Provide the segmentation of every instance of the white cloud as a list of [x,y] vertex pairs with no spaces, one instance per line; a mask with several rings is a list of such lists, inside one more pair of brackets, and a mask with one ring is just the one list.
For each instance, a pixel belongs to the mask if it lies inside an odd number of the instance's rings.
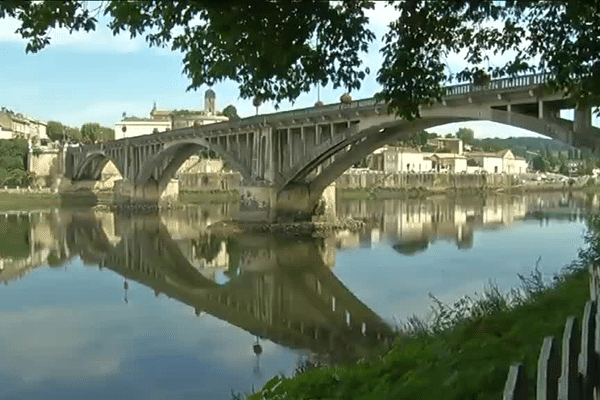
[[18,42],[22,41],[21,37],[15,33],[16,29],[20,26],[18,20],[13,18],[4,18],[0,26],[0,42]]
[[[77,32],[69,33],[68,29],[64,28],[52,29],[49,34],[50,38],[50,46],[45,50],[47,51],[68,49],[73,52],[80,53],[129,53],[136,52],[146,47],[145,39],[139,36],[135,38],[131,39],[127,33],[122,33],[118,35],[114,36],[106,24],[107,19],[103,18],[99,18],[95,31],[87,32]],[[19,19],[11,18],[4,18],[0,27],[0,43],[21,43],[25,46],[27,41],[14,32],[20,25]]]

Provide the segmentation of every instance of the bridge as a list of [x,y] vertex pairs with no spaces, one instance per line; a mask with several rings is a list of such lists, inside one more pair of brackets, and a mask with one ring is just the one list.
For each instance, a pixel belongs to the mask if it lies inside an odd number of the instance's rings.
[[[274,238],[238,237],[227,241],[229,257],[229,281],[221,284],[205,277],[194,265],[180,243],[172,237],[158,217],[130,218],[115,216],[114,227],[120,237],[118,244],[111,241],[101,219],[92,212],[74,213],[67,227],[67,242],[72,256],[79,255],[85,264],[112,270],[128,280],[138,282],[154,290],[156,296],[165,295],[189,306],[198,315],[206,313],[243,329],[251,334],[291,348],[305,349],[334,359],[362,357],[372,354],[393,340],[392,328],[363,303],[337,279],[326,262],[317,242],[281,241]],[[209,249],[204,256],[211,258]]]
[[445,96],[441,102],[421,108],[421,118],[412,122],[387,113],[387,105],[373,98],[250,117],[239,120],[174,130],[161,133],[68,149],[66,160],[66,177],[73,180],[97,180],[105,164],[111,159],[124,177],[115,187],[117,200],[126,203],[168,201],[177,195],[178,190],[171,178],[185,160],[202,149],[211,149],[243,175],[242,211],[255,211],[260,218],[271,220],[279,216],[308,217],[323,194],[328,195],[327,189],[344,171],[379,147],[417,131],[448,123],[473,120],[487,120],[529,130],[581,148],[600,149],[600,130],[591,125],[591,105],[580,105],[575,109],[574,122],[560,118],[560,110],[575,107],[563,94],[547,90],[545,75],[530,75],[491,81],[485,87],[466,84],[447,87]]

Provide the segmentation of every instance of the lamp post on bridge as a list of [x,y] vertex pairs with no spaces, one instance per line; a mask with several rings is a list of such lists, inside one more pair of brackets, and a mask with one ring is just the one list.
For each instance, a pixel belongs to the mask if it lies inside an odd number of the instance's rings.
[[256,95],[253,99],[253,105],[256,109],[256,115],[258,115],[258,109],[261,104],[262,104],[262,100],[257,96]]

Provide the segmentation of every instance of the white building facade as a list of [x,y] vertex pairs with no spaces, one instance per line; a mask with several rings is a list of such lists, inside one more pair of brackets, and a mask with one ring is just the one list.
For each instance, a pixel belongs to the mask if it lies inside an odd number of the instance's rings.
[[115,139],[121,139],[163,132],[170,130],[227,121],[229,119],[214,109],[216,104],[214,91],[209,89],[205,94],[205,110],[156,110],[156,103],[150,113],[150,118],[126,117],[124,113],[122,121],[115,123]]

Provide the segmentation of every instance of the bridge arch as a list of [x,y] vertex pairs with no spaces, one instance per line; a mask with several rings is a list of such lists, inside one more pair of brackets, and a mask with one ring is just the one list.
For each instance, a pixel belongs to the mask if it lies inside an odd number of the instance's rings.
[[[493,109],[481,110],[476,110],[463,114],[457,110],[437,108],[422,110],[423,117],[411,122],[404,120],[396,119],[391,116],[380,118],[366,119],[351,127],[349,131],[316,147],[292,167],[285,171],[285,179],[281,179],[278,183],[278,192],[280,193],[299,184],[308,184],[311,202],[316,201],[326,187],[335,181],[345,171],[378,148],[402,137],[407,137],[412,133],[433,127],[450,123],[478,120],[485,120],[529,130],[547,137],[573,143],[573,130],[559,121],[550,121],[531,116]],[[319,166],[323,166],[321,172],[313,178],[307,181],[307,177],[316,170]],[[324,167],[324,162],[334,156],[334,160]],[[448,114],[442,116],[438,114]]]
[[87,154],[85,158],[78,167],[73,176],[73,180],[83,180],[81,179],[98,180],[100,177],[102,172],[108,163],[111,161],[121,175],[123,177],[123,172],[118,163],[103,151],[94,151]]
[[252,178],[250,169],[239,161],[229,152],[217,145],[210,143],[207,140],[201,139],[188,139],[176,142],[171,144],[149,158],[144,164],[142,168],[135,178],[135,185],[145,185],[146,183],[154,181],[158,186],[159,192],[162,192],[170,180],[185,161],[190,157],[203,149],[214,151],[220,157],[231,165],[236,170],[241,174],[244,179],[250,181]]

